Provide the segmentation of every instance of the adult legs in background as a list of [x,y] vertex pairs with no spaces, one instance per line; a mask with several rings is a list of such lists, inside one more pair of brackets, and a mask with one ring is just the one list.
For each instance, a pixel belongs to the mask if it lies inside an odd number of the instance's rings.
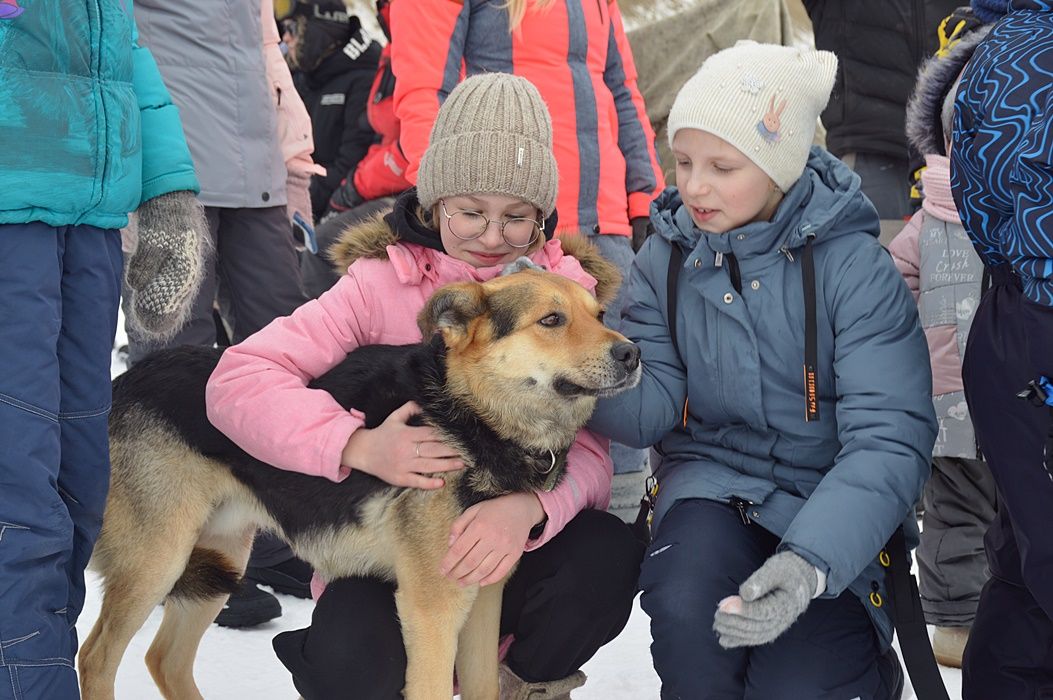
[[981,460],[937,456],[933,461],[932,475],[925,487],[923,498],[925,509],[923,517],[921,539],[917,552],[919,568],[919,587],[926,621],[936,627],[933,645],[938,662],[960,668],[962,652],[975,615],[981,589],[987,578],[983,538],[996,510],[996,491],[993,478],[986,463]]
[[[1024,330],[1037,320],[1033,314],[1053,315],[1024,300],[1017,278],[1005,266],[991,269],[992,286],[983,297],[973,322],[962,367],[965,391],[980,447],[998,487],[998,512],[984,539],[991,576],[983,588],[963,659],[963,700],[1029,700],[1053,695],[1053,542],[1050,536],[1049,517],[1053,496],[1053,484],[1043,466],[1044,446],[1052,418],[1049,407],[1035,407],[1015,396],[1035,377],[1029,376],[1029,342]],[[1053,317],[1043,320],[1053,324]]]
[[119,232],[87,226],[53,228],[39,223],[0,226],[0,258],[6,262],[0,278],[0,354],[6,367],[0,378],[0,543],[0,698],[78,698],[78,688],[73,663],[77,645],[75,624],[83,605],[85,591],[83,573],[99,531],[109,480],[109,455],[106,425],[110,404],[110,351],[115,330],[122,261]]

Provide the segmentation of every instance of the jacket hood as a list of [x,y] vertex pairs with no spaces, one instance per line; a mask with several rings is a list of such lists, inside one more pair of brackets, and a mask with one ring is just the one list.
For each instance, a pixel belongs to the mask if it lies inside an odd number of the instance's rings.
[[916,85],[906,109],[906,132],[909,141],[920,154],[946,155],[945,142],[942,114],[945,100],[977,46],[990,30],[990,25],[981,25],[968,33],[942,54],[938,54],[926,60],[920,68]]
[[860,177],[825,149],[813,146],[802,175],[785,194],[771,221],[750,223],[737,229],[719,234],[705,234],[694,225],[677,189],[673,187],[667,188],[652,204],[651,217],[656,233],[688,250],[693,250],[705,235],[705,243],[716,251],[735,253],[740,259],[783,249],[793,251],[803,246],[809,237],[814,237],[818,244],[845,234],[865,232],[877,237],[880,229],[878,215],[873,205],[860,190]]
[[[424,247],[442,252],[441,242],[434,246],[420,237],[428,230],[415,216],[395,215],[400,212],[392,211],[380,212],[363,222],[345,229],[329,249],[328,254],[338,274],[344,274],[349,266],[358,259],[389,260],[389,247],[401,244],[417,247],[418,251]],[[602,305],[608,305],[615,297],[622,280],[617,267],[603,258],[598,248],[581,235],[564,233],[558,238],[563,254],[576,258],[583,270],[596,280],[595,295]],[[395,206],[402,205],[402,214],[406,213],[407,206],[416,204],[416,198],[402,195]],[[546,231],[552,231],[551,227],[546,222]],[[434,240],[438,243],[438,235],[433,232]],[[551,242],[540,250],[546,251]]]

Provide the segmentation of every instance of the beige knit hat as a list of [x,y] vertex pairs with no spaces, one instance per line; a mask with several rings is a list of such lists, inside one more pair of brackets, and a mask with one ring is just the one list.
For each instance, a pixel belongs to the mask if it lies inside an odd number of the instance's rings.
[[711,133],[733,145],[769,175],[781,190],[787,191],[803,172],[814,136],[817,118],[828,102],[837,69],[837,59],[834,53],[741,40],[732,47],[710,56],[680,90],[671,109],[667,123],[670,144],[679,129],[694,128]]
[[537,89],[526,79],[505,73],[486,73],[467,78],[453,89],[440,109],[430,135],[429,145],[420,162],[417,185],[419,202],[424,209],[431,209],[441,198],[476,193],[501,194],[525,200],[540,209],[546,219],[554,210],[558,187],[558,169],[552,151],[552,128],[549,113]]

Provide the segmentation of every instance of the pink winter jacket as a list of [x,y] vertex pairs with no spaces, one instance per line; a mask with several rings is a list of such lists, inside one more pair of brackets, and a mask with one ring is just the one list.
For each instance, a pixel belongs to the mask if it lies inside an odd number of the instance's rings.
[[[400,241],[386,248],[388,259],[358,258],[332,289],[225,351],[206,388],[207,415],[212,424],[253,457],[280,468],[340,481],[351,471],[340,463],[342,451],[352,432],[363,425],[363,414],[345,410],[326,392],[305,388],[309,381],[335,367],[352,349],[369,344],[408,344],[422,341],[415,317],[433,292],[444,284],[468,280],[485,281],[499,274],[500,266],[478,269],[438,251]],[[527,543],[526,551],[542,546],[584,508],[605,509],[609,503],[612,475],[609,442],[583,428],[568,453],[566,476],[554,491],[536,493],[548,518],[541,536]],[[575,258],[564,254],[559,240],[552,240],[530,257],[537,263],[594,291],[596,281]],[[312,587],[316,597],[322,592],[317,579]]]
[[[931,216],[945,222],[957,224],[961,223],[953,200],[950,182],[949,159],[943,156],[932,154],[925,156],[927,166],[922,175],[923,190],[925,194],[922,207],[911,219],[889,245],[889,250],[898,269],[910,288],[917,303],[920,293],[920,251],[919,238],[923,216]],[[933,381],[933,395],[937,396],[963,390],[961,360],[955,324],[924,327],[929,349]]]

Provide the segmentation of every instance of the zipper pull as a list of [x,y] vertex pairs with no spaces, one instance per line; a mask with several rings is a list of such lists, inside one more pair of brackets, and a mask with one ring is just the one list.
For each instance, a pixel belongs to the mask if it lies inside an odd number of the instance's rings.
[[744,525],[750,525],[752,521],[749,516],[747,511],[748,507],[753,505],[753,502],[736,496],[734,496],[729,499],[729,504],[736,508]]
[[794,257],[792,253],[787,246],[782,246],[779,250],[786,256],[789,262],[794,263]]
[[718,268],[722,267],[724,255],[720,252],[716,252],[714,259],[714,267]]

